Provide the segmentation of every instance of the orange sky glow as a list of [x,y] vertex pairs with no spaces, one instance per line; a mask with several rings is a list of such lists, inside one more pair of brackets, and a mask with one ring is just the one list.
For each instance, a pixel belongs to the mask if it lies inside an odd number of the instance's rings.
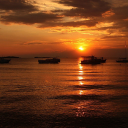
[[101,54],[105,56],[123,56],[122,52],[124,48],[125,42],[128,42],[128,14],[125,12],[128,12],[128,1],[126,0],[119,1],[113,0],[79,0],[46,0],[48,1],[40,0],[35,1],[31,0],[0,0],[0,56],[21,56],[25,57],[44,56],[59,56],[65,57],[69,56],[94,55],[100,56]]

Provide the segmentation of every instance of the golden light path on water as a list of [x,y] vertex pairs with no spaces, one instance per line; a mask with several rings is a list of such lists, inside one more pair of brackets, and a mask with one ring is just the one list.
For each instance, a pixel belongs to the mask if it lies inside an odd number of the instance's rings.
[[[82,67],[80,63],[79,65],[79,77],[78,75],[79,84],[80,86],[84,84],[82,81],[83,79],[83,73],[84,75],[83,69],[83,65]],[[79,95],[82,95],[83,94],[83,90],[79,90]]]
[[[85,115],[85,109],[84,111],[85,107],[85,102],[81,101],[80,101],[77,108],[76,113],[76,117],[84,117]],[[82,81],[84,79],[83,76],[84,72],[83,69],[83,65],[82,67],[80,63],[79,65],[78,78],[79,82],[79,86],[85,85],[84,84]],[[84,95],[84,89],[83,91],[82,89],[78,91],[78,95],[80,96]]]

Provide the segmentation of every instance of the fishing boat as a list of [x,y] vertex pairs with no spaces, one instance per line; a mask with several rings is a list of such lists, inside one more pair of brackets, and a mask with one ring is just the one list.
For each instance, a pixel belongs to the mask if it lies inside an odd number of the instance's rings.
[[60,61],[60,59],[56,58],[47,58],[49,59],[42,60],[38,60],[39,64],[47,64],[54,63],[52,64],[56,63],[59,63]]
[[102,62],[100,63],[105,63],[106,61],[106,59],[102,59],[104,58],[102,56],[101,59],[98,60]]
[[120,58],[117,60],[116,61],[116,62],[123,63],[128,63],[127,55],[126,48],[126,41],[125,43],[125,57],[124,58]]
[[80,64],[99,64],[107,62],[106,61],[106,59],[103,59],[103,57],[100,59],[96,58],[98,57],[92,56],[81,56],[84,58],[81,62]]
[[3,63],[1,64],[5,63],[9,63],[10,61],[10,59],[6,59],[2,57],[0,59],[0,63]]

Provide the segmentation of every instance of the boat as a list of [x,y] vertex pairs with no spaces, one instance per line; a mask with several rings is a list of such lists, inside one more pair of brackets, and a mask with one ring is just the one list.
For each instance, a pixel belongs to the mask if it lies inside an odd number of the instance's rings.
[[38,60],[39,64],[46,64],[55,63],[59,63],[60,61],[60,59],[56,58],[47,58],[49,59],[42,60]]
[[107,60],[102,58],[104,57],[101,57],[100,61],[102,62],[100,63],[105,63],[106,61]]
[[125,43],[125,57],[124,58],[120,58],[117,60],[116,61],[116,62],[123,63],[128,63],[128,60],[126,56],[127,56],[126,49],[126,41]]
[[106,61],[106,59],[103,59],[103,57],[100,59],[96,58],[98,57],[92,56],[81,56],[84,58],[81,62],[80,64],[99,64],[107,62]]
[[118,58],[120,59],[116,60],[116,62],[124,63],[128,63],[128,59],[126,58]]
[[10,59],[6,59],[2,57],[0,59],[0,63],[3,63],[1,64],[5,63],[9,63],[10,61]]

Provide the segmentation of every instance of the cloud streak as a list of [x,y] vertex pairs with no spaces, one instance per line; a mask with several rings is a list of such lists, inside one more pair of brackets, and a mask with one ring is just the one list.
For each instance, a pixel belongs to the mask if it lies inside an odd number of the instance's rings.
[[19,14],[15,14],[2,16],[1,15],[2,21],[3,22],[7,23],[5,22],[18,23],[28,24],[32,24],[41,23],[39,24],[47,22],[52,22],[56,20],[58,20],[61,18],[57,16],[59,15],[53,14],[49,14],[42,12],[38,12],[40,13],[31,13],[27,14],[23,13]]
[[109,3],[102,0],[58,0],[60,1],[55,1],[59,3],[59,4],[63,4],[67,6],[71,6],[74,7],[70,10],[66,10],[64,14],[66,15],[64,16],[70,16],[85,17],[85,18],[92,17],[98,17],[103,15],[101,14],[107,11],[111,9],[109,8],[111,8]]
[[[0,10],[1,20],[0,18],[1,23],[8,24],[12,23],[21,24],[31,25],[36,24],[37,28],[66,27],[79,27],[88,28],[92,29],[92,27],[95,27],[94,31],[101,30],[106,30],[111,36],[115,36],[118,28],[118,34],[125,34],[122,36],[126,37],[128,34],[128,12],[128,4],[123,4],[120,7],[119,5],[113,6],[113,2],[114,3],[116,4],[114,0],[112,0],[112,2],[108,0],[54,0],[52,1],[60,5],[60,8],[61,8],[61,5],[71,8],[64,9],[59,9],[55,7],[53,11],[53,9],[45,11],[42,11],[38,5],[39,3],[33,1],[17,0],[0,0]],[[113,25],[111,26],[100,26],[101,23],[113,23]],[[124,0],[125,3],[127,2]],[[99,25],[99,27],[96,26]],[[107,36],[109,35],[104,35]]]
[[[11,12],[7,14],[1,14],[1,22],[4,23],[13,23],[32,24],[39,24],[39,27],[51,27],[62,26],[60,27],[66,26],[70,26],[75,27],[82,26],[84,25],[89,27],[94,26],[98,23],[93,17],[98,17],[102,15],[102,14],[110,9],[109,4],[109,3],[100,0],[94,1],[96,0],[89,0],[87,1],[81,0],[81,2],[80,2],[76,0],[69,0],[55,1],[59,4],[62,4],[66,6],[72,6],[73,8],[69,10],[51,10],[48,12],[42,12],[38,7],[33,4],[35,2],[28,3],[24,0],[17,0],[17,3],[16,0],[0,0],[0,8],[1,10],[10,11],[11,9]],[[64,17],[74,17],[85,18],[90,17],[91,19],[80,21],[72,21],[74,22],[69,21],[65,21]]]
[[1,10],[10,11],[8,10],[17,11],[22,11],[20,10],[25,11],[33,11],[37,10],[36,6],[33,5],[34,2],[31,1],[31,3],[27,1],[23,0],[0,0],[0,8]]

